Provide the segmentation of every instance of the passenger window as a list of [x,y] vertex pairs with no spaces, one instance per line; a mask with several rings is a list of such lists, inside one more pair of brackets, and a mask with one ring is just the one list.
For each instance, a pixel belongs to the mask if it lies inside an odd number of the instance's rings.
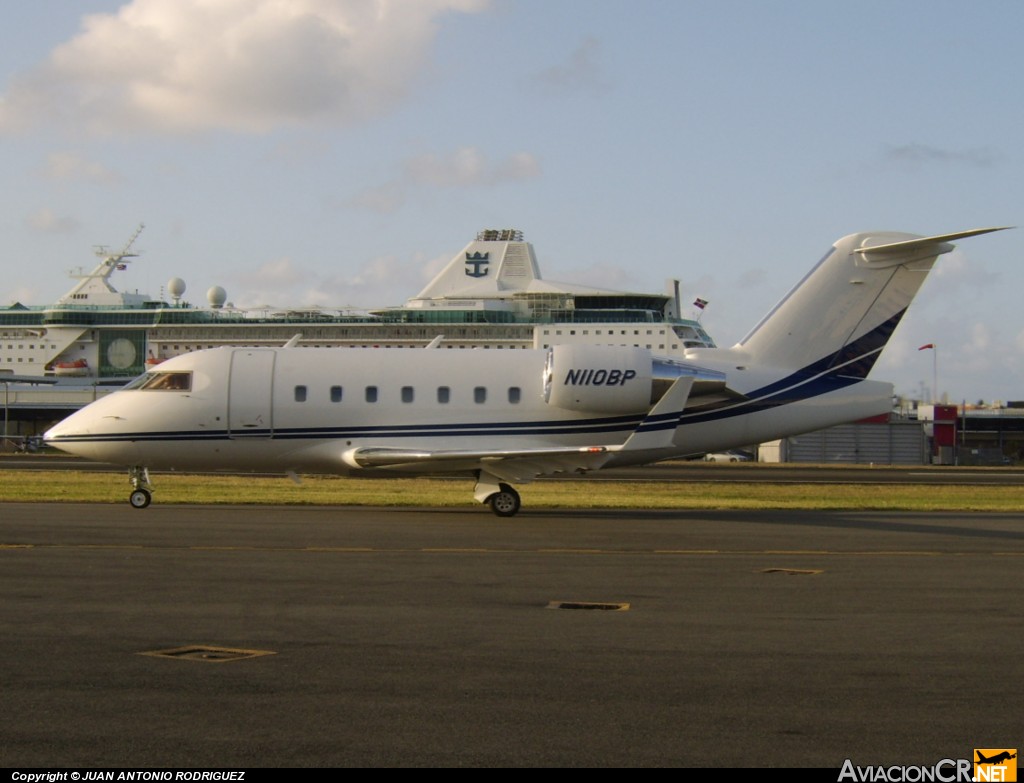
[[474,402],[478,404],[482,404],[486,402],[486,387],[474,387]]
[[376,403],[378,400],[378,387],[374,386],[367,386],[365,389],[365,398],[366,402],[371,403]]
[[330,398],[332,403],[338,403],[342,401],[343,391],[341,386],[332,386],[330,389]]
[[519,404],[521,397],[521,389],[518,387],[509,387],[508,392],[508,399],[509,403],[514,404]]
[[437,388],[437,399],[438,403],[445,404],[449,403],[450,399],[450,388],[446,386],[442,386]]
[[403,386],[401,389],[401,399],[403,403],[412,403],[414,400],[414,391],[413,387],[409,386]]
[[307,398],[307,387],[304,385],[298,385],[294,387],[294,398],[296,402],[305,402]]

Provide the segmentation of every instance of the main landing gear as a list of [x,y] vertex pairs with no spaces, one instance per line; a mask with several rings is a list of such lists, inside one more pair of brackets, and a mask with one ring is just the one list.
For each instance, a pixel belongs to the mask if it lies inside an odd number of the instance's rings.
[[153,488],[149,479],[148,469],[142,466],[132,466],[129,472],[129,479],[133,489],[129,497],[129,502],[132,507],[138,509],[143,509],[150,505],[152,498],[152,492]]
[[494,514],[501,517],[511,517],[517,514],[521,507],[521,499],[519,493],[507,483],[501,482],[494,475],[481,471],[478,475],[474,493],[475,500],[488,505]]

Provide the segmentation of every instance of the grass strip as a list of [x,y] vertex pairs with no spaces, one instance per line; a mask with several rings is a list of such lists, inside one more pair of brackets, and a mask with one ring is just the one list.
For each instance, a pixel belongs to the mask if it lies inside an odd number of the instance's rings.
[[[525,508],[756,509],[839,509],[858,510],[1023,512],[1024,492],[1019,486],[988,486],[892,484],[733,482],[652,482],[567,480],[538,482],[519,486]],[[416,478],[370,479],[329,476],[306,476],[300,486],[283,477],[218,475],[156,474],[154,503],[165,504],[347,505],[455,507],[476,506],[472,498],[473,479],[432,479]],[[130,489],[125,477],[114,474],[72,471],[0,471],[0,502],[54,502],[125,503]]]

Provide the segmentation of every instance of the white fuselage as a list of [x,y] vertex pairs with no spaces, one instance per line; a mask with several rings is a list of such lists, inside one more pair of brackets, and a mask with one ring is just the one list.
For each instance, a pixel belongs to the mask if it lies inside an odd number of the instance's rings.
[[[579,392],[599,394],[593,410],[567,410],[544,398],[546,351],[318,349],[297,347],[273,349],[220,348],[178,357],[161,364],[158,372],[189,374],[189,390],[130,388],[99,400],[47,432],[49,443],[96,460],[161,469],[346,473],[359,467],[345,455],[371,447],[474,452],[621,445],[637,428],[652,404],[648,399],[634,411],[608,410],[604,400],[620,399],[636,379],[614,374],[616,356],[609,355],[607,373],[572,378],[574,382],[591,384]],[[735,364],[742,356],[729,348],[702,351],[702,365],[724,372],[736,398],[704,404],[700,396],[691,398],[674,435],[672,452],[617,454],[610,465],[733,448],[887,412],[891,402],[891,386],[864,380],[842,384],[801,377],[779,385],[780,374]],[[473,459],[461,463],[424,461],[407,470],[424,473],[480,468]],[[563,371],[549,381],[566,384]],[[615,382],[615,389],[594,387]]]

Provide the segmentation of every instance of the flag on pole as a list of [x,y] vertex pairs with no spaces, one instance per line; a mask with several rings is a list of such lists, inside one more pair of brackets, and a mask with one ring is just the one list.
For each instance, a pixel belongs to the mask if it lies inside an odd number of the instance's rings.
[[918,349],[919,351],[929,349],[934,349],[935,347],[933,343],[930,343],[923,345]]
[[703,310],[708,305],[708,301],[701,298],[696,298],[693,304],[699,309]]

